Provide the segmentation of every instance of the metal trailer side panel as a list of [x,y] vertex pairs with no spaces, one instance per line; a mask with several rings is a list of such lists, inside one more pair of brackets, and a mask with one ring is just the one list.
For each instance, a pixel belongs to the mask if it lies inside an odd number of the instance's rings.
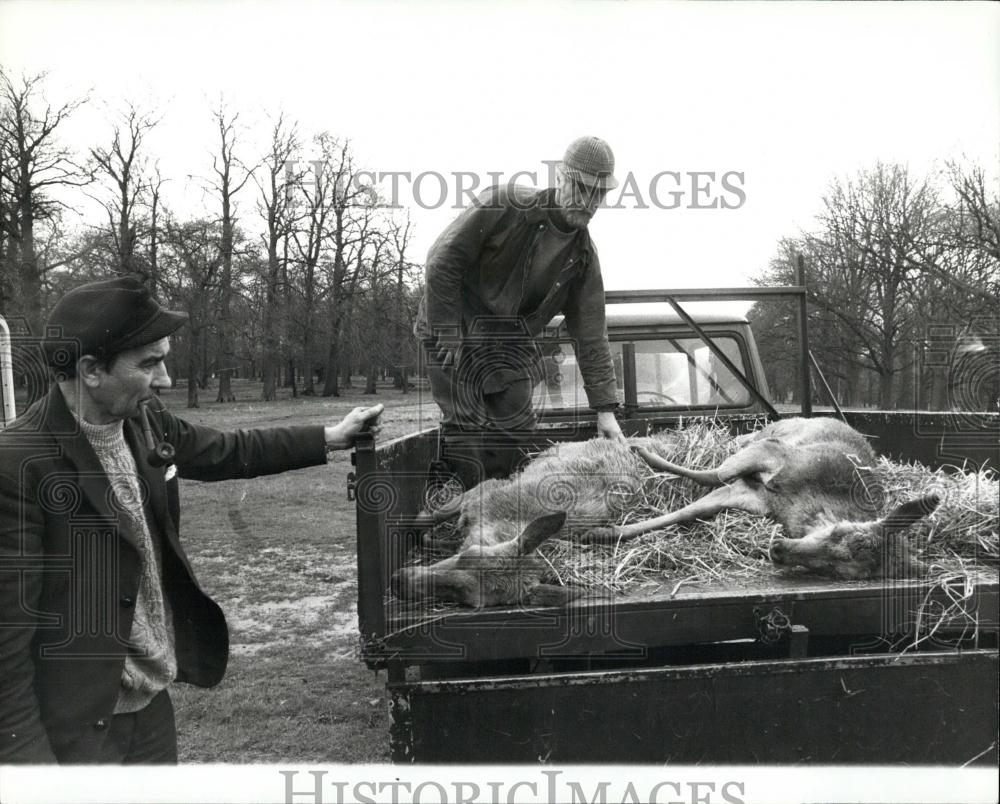
[[998,727],[997,654],[989,650],[958,653],[734,663],[645,670],[390,684],[392,757],[395,762],[446,763],[450,762],[507,763],[561,762],[713,764],[965,764],[995,764]]
[[[572,605],[561,609],[516,609],[454,610],[429,617],[421,616],[408,625],[404,618],[390,618],[390,632],[381,646],[386,659],[413,665],[597,656],[641,663],[651,648],[760,638],[762,622],[776,614],[790,626],[805,626],[813,637],[840,636],[868,637],[877,646],[877,635],[893,641],[901,634],[915,634],[918,611],[928,605],[946,607],[948,599],[945,590],[914,582],[837,582],[792,578],[757,588],[682,592],[675,597],[621,598],[610,603]],[[979,629],[995,631],[1000,621],[1000,596],[995,578],[977,583],[965,610]],[[963,619],[940,629],[952,639],[973,624]]]
[[976,471],[987,468],[1000,472],[1000,414],[992,412],[879,411],[845,410],[845,418],[852,427],[869,436],[876,453],[898,461],[917,461],[931,468],[947,466]]

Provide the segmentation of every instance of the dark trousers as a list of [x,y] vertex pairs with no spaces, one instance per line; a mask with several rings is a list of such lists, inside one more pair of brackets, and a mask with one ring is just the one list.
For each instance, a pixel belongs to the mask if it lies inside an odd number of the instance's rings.
[[518,459],[517,436],[534,430],[536,420],[533,404],[533,391],[538,378],[533,375],[524,376],[525,372],[489,365],[486,360],[460,362],[458,368],[440,366],[430,351],[430,343],[424,342],[423,355],[433,397],[442,412],[442,430],[448,446],[444,458],[466,489],[488,478],[505,477]]
[[177,741],[174,711],[170,697],[166,689],[156,695],[148,705],[137,712],[114,715],[109,721],[96,724],[87,739],[62,751],[58,751],[60,764],[97,764],[120,765],[147,764],[177,764]]

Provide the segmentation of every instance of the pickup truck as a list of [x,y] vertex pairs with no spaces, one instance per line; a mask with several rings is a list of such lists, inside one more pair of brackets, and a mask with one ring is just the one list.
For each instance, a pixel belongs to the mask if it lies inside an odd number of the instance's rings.
[[[948,590],[918,580],[845,582],[806,576],[679,588],[668,578],[659,590],[598,603],[579,600],[563,608],[423,608],[403,606],[389,594],[389,580],[422,536],[418,514],[447,441],[436,427],[379,445],[366,436],[356,444],[350,490],[357,498],[360,657],[373,669],[387,671],[393,762],[561,762],[717,764],[860,763],[940,764],[995,763],[998,727],[998,587],[995,567],[977,578],[965,609],[975,623],[947,625],[917,649],[900,650],[886,637],[914,630],[916,609],[948,595]],[[720,314],[689,315],[678,300],[757,297],[761,288],[714,292],[672,291],[609,292],[607,317],[622,403],[620,422],[627,435],[644,434],[699,417],[712,417],[739,434],[778,416],[767,394],[763,369],[746,317]],[[878,452],[895,459],[997,470],[1000,417],[994,414],[857,411],[840,411],[851,425],[875,438]],[[537,340],[551,366],[538,392],[539,428],[520,445],[525,449],[595,436],[594,416],[586,408],[571,346],[558,317]],[[812,415],[808,345],[803,316],[799,336],[805,415]],[[776,291],[805,300],[802,284]]]

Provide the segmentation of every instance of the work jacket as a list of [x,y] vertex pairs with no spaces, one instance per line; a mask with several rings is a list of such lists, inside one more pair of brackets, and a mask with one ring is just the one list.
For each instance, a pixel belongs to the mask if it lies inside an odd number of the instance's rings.
[[[118,698],[140,577],[141,557],[130,528],[118,528],[120,512],[106,473],[68,408],[57,385],[0,436],[0,764],[15,762],[76,763],[92,761]],[[228,660],[228,631],[222,611],[200,587],[179,539],[178,476],[201,480],[248,478],[326,462],[325,443],[322,426],[222,432],[188,423],[166,412],[149,411],[153,432],[176,448],[176,467],[151,468],[137,420],[124,421],[124,435],[134,455],[150,525],[162,536],[163,587],[173,616],[179,681],[206,687],[221,681]]]
[[[555,315],[564,313],[568,334],[572,338],[590,407],[605,410],[617,406],[616,382],[606,328],[604,288],[597,251],[586,228],[578,230],[554,283],[532,271],[532,259],[554,208],[554,190],[535,190],[514,185],[490,187],[436,239],[427,258],[425,295],[420,304],[415,330],[417,337],[428,340],[442,333],[460,336],[467,349],[490,348],[489,341],[532,340]],[[519,299],[539,299],[527,309],[516,306]],[[509,293],[512,281],[521,292],[512,304]]]

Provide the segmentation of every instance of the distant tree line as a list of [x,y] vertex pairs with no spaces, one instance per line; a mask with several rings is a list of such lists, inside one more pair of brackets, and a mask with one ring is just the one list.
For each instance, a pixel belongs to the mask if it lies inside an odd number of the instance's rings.
[[[995,409],[1000,381],[997,346],[1000,333],[1000,196],[979,167],[948,162],[936,176],[916,177],[902,164],[877,164],[848,179],[834,180],[823,200],[823,209],[811,230],[782,240],[770,265],[758,278],[759,285],[795,284],[796,255],[805,256],[811,350],[840,404],[905,409]],[[793,334],[797,331],[794,305],[786,302],[768,301],[756,304],[750,313],[773,397],[798,401],[798,366]],[[815,401],[830,403],[814,383]]]
[[[215,376],[214,399],[222,403],[233,401],[232,377],[260,380],[262,400],[274,399],[278,387],[290,388],[292,394],[335,396],[358,374],[365,375],[367,393],[375,393],[377,378],[388,374],[403,393],[416,356],[411,333],[423,273],[411,257],[412,226],[407,214],[385,208],[375,193],[354,180],[357,170],[349,142],[324,131],[306,137],[295,123],[282,116],[273,121],[264,153],[249,153],[242,145],[238,114],[221,103],[212,112],[216,141],[205,144],[213,156],[206,176],[164,177],[147,143],[160,119],[130,103],[113,112],[106,139],[80,153],[59,141],[66,122],[89,98],[54,106],[46,99],[44,75],[17,78],[0,69],[0,311],[25,336],[38,338],[51,307],[67,289],[87,280],[128,273],[140,276],[165,305],[188,312],[191,322],[172,339],[171,373],[187,382],[188,404],[195,407]],[[194,218],[177,215],[163,201],[163,185],[173,179],[205,193],[210,214]],[[15,368],[34,399],[44,390],[45,380],[23,358]],[[100,221],[76,225],[76,205],[88,199],[104,212]]]
[[[106,137],[81,153],[60,141],[66,122],[89,98],[54,105],[46,99],[44,75],[15,78],[0,68],[0,311],[24,334],[39,336],[51,306],[68,288],[89,279],[124,273],[140,275],[166,305],[187,311],[191,322],[172,339],[171,374],[185,381],[191,407],[209,391],[219,403],[233,402],[232,377],[257,379],[262,400],[274,399],[280,386],[295,394],[335,396],[360,373],[370,394],[380,376],[390,375],[403,393],[416,359],[411,331],[423,273],[411,254],[412,227],[407,214],[385,208],[371,188],[361,186],[350,142],[324,131],[306,137],[295,122],[280,116],[270,124],[266,146],[249,154],[238,113],[221,103],[212,111],[211,167],[202,176],[163,176],[148,142],[160,119],[130,103],[111,113]],[[965,359],[965,380],[974,387],[966,403],[991,405],[997,383],[996,345],[1000,340],[1000,198],[980,167],[949,162],[935,177],[917,177],[902,165],[879,164],[831,184],[813,228],[779,241],[776,255],[757,279],[762,284],[794,284],[796,255],[806,258],[812,352],[840,402],[850,406],[955,408],[955,380]],[[773,397],[792,402],[798,392],[794,307],[786,302],[757,303],[751,313]],[[164,203],[164,185],[180,181],[207,197],[207,215],[184,218]],[[33,398],[44,390],[45,378],[21,360],[18,377]],[[79,226],[76,211],[86,200],[102,211],[100,220]]]

